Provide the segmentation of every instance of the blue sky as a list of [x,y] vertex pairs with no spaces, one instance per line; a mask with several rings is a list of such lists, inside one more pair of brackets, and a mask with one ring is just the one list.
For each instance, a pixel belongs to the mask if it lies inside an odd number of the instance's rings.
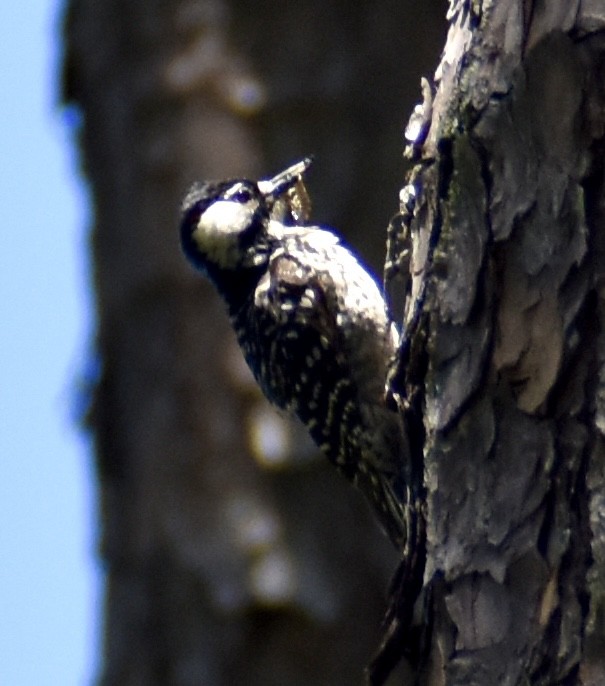
[[71,137],[58,104],[57,68],[60,57],[60,2],[52,1],[0,2],[0,162],[0,324],[0,684],[14,686],[90,684],[94,673],[98,641],[97,611],[100,571],[95,557],[93,464],[87,440],[73,423],[78,379],[85,368],[92,327],[91,299],[88,290],[86,247],[87,213],[84,188],[78,177]]

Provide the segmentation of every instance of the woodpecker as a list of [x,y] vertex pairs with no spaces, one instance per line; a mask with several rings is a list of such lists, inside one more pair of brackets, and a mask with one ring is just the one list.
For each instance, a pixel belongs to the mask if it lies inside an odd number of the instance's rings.
[[182,203],[180,232],[183,251],[190,262],[212,282],[227,304],[228,313],[246,360],[266,397],[277,406],[297,416],[305,424],[314,441],[341,473],[361,490],[370,503],[394,545],[402,551],[406,542],[406,507],[410,497],[408,492],[409,446],[400,416],[385,405],[385,384],[388,364],[397,347],[398,332],[388,315],[386,303],[375,278],[333,230],[308,223],[308,209],[299,200],[304,193],[302,179],[312,160],[307,157],[271,178],[257,181],[238,179],[194,184]]

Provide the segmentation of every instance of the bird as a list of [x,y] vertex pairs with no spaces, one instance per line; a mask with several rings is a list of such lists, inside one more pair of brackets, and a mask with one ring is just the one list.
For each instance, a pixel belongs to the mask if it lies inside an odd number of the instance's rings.
[[402,419],[385,401],[385,384],[390,360],[397,350],[399,336],[376,278],[334,229],[311,223],[303,179],[313,158],[304,158],[273,176],[255,181],[243,178],[194,183],[181,204],[180,242],[187,260],[212,283],[223,298],[244,357],[265,396],[278,407],[300,418],[319,448],[336,468],[365,495],[392,543],[402,551],[406,542],[406,507],[410,498],[408,479],[410,466],[408,437]]

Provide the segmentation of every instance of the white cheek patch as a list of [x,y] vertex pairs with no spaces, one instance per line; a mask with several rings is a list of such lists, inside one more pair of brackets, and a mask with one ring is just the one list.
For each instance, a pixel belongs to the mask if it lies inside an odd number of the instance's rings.
[[210,234],[219,234],[226,235],[239,233],[247,228],[253,216],[257,203],[253,201],[246,203],[240,203],[229,200],[223,200],[212,203],[201,216],[198,225],[203,230]]
[[208,259],[223,267],[237,266],[239,260],[238,249],[238,237],[241,232],[248,228],[253,217],[257,204],[255,200],[244,204],[227,200],[214,202],[202,214],[192,236],[202,254],[206,255]]

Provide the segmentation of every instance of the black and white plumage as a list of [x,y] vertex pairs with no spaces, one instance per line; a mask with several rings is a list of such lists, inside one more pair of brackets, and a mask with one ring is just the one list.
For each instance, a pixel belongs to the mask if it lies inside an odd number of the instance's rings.
[[408,445],[399,415],[387,408],[384,399],[387,364],[397,344],[397,333],[388,316],[384,299],[374,278],[332,230],[304,224],[283,198],[301,179],[311,160],[304,160],[268,180],[252,181],[243,179],[197,184],[187,195],[182,206],[181,241],[185,254],[214,284],[224,298],[243,353],[262,390],[272,403],[298,416],[307,427],[313,439],[338,469],[366,495],[395,546],[404,548],[406,536],[405,516]]

